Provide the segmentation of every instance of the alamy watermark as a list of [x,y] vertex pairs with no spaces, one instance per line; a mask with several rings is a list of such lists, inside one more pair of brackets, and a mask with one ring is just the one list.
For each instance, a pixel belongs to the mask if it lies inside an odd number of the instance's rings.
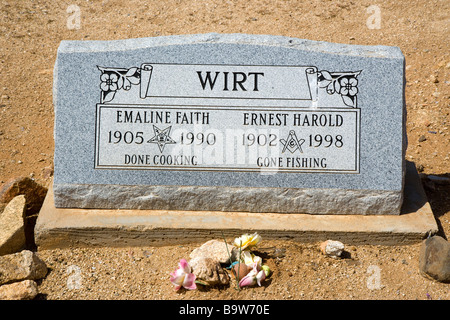
[[67,21],[66,25],[69,30],[77,30],[81,28],[81,11],[79,6],[75,5],[69,5],[66,10],[68,14]]
[[374,265],[370,265],[367,269],[367,274],[369,274],[369,275],[366,281],[366,285],[368,289],[373,290],[378,290],[382,288],[381,281],[381,268],[378,266]]
[[195,159],[196,164],[209,165],[223,165],[231,168],[235,165],[241,165],[245,166],[256,163],[262,175],[272,175],[277,173],[279,168],[279,164],[271,160],[280,158],[280,153],[279,148],[274,148],[276,142],[274,138],[280,136],[279,130],[275,129],[226,129],[224,133],[222,130],[211,129],[205,130],[201,124],[194,124],[193,130],[187,131],[181,128],[175,129],[171,135],[181,137],[181,143],[174,146],[168,156],[160,155],[160,160],[169,157],[175,159],[178,157],[186,157]]
[[80,289],[82,288],[82,281],[81,270],[79,266],[75,265],[70,265],[66,270],[66,274],[70,275],[69,276],[67,280],[67,287],[69,290]]
[[370,5],[366,10],[367,14],[371,15],[367,18],[366,23],[367,28],[372,29],[381,29],[381,10],[379,6],[375,5]]

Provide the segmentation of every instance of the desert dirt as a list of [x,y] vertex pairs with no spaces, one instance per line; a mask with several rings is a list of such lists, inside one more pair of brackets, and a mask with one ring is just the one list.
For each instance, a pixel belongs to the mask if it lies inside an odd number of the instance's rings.
[[[365,45],[387,45],[400,47],[406,58],[406,91],[408,148],[406,159],[415,163],[423,177],[423,184],[440,229],[438,234],[446,238],[450,233],[450,184],[436,184],[428,176],[450,177],[450,135],[449,130],[450,72],[450,4],[449,0],[433,1],[365,1],[280,0],[184,1],[177,0],[157,1],[116,0],[92,1],[0,0],[0,184],[13,177],[28,176],[45,186],[50,186],[54,150],[53,131],[54,112],[52,102],[53,68],[60,40],[103,40],[217,32],[279,35],[314,40]],[[317,243],[295,243],[288,240],[263,240],[258,252],[274,273],[259,286],[237,290],[234,281],[228,286],[175,291],[168,274],[175,270],[180,259],[189,257],[189,253],[202,243],[175,246],[118,248],[76,248],[37,251],[49,268],[48,276],[38,282],[40,294],[35,299],[202,299],[206,300],[237,299],[418,299],[449,300],[450,286],[427,279],[418,272],[420,243],[403,246],[353,246],[347,243],[343,259],[332,259],[321,254]]]

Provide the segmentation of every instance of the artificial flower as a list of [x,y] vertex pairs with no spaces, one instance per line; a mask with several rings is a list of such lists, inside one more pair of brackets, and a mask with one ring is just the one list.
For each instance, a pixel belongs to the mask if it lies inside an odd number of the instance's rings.
[[239,285],[241,287],[247,286],[251,286],[257,284],[261,287],[261,282],[266,278],[266,274],[264,270],[259,270],[258,265],[255,263],[253,266],[253,268],[245,277],[240,280]]
[[255,262],[258,266],[258,268],[260,268],[262,264],[262,258],[258,256],[257,256],[252,253],[248,251],[243,251],[241,254],[241,261],[242,261],[248,266],[252,266]]
[[251,235],[245,234],[238,238],[235,238],[234,243],[233,243],[235,247],[240,248],[242,249],[240,250],[250,249],[258,244],[262,239],[257,233],[255,233]]
[[197,289],[195,281],[196,277],[192,272],[191,274],[191,268],[185,259],[181,259],[179,263],[179,268],[172,273],[171,272],[171,277],[170,281],[175,285],[175,290],[179,290],[182,287],[189,290],[193,290]]
[[256,276],[256,280],[258,285],[261,286],[261,281],[264,281],[266,277],[266,274],[264,270],[260,270]]
[[264,265],[260,268],[265,272],[265,276],[268,277],[270,275],[271,271],[269,267],[270,266]]

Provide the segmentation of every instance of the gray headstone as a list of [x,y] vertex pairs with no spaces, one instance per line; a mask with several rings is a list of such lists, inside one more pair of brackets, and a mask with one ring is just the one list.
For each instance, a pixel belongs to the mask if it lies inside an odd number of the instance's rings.
[[62,41],[59,49],[54,73],[55,145],[54,198],[56,207],[243,211],[258,212],[332,214],[399,214],[402,203],[405,166],[404,157],[406,148],[404,86],[404,57],[399,48],[383,46],[359,46],[310,41],[277,36],[230,34],[205,34],[110,41]]

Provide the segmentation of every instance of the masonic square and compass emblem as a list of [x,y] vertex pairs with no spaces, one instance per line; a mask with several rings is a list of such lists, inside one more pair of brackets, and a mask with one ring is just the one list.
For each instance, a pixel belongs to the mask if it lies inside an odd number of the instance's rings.
[[293,153],[297,150],[299,150],[301,154],[303,151],[301,147],[302,145],[305,141],[304,139],[298,139],[295,133],[292,129],[289,133],[287,140],[281,139],[280,140],[283,146],[282,152],[283,154],[286,150],[286,149]]

